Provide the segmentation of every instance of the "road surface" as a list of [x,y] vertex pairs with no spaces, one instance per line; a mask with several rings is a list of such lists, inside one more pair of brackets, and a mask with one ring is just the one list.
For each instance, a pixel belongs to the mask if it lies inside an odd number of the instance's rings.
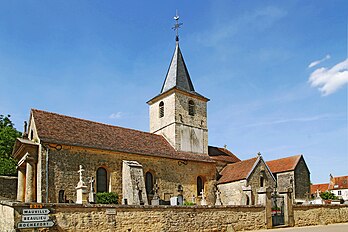
[[298,227],[278,228],[277,228],[266,230],[248,231],[251,232],[296,232],[348,232],[348,223],[341,223],[337,224],[324,225],[316,226]]

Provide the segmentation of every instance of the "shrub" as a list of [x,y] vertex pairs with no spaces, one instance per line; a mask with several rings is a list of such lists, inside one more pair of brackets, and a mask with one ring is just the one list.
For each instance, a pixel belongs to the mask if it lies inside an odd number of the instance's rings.
[[118,195],[117,193],[109,192],[101,192],[96,194],[96,203],[99,204],[118,204]]
[[195,203],[187,201],[186,200],[183,204],[183,205],[188,206],[192,206],[197,205]]

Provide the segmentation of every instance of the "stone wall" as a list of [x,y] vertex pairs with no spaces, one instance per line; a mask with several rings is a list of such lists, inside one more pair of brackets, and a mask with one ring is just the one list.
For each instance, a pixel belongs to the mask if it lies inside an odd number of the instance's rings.
[[[49,216],[51,220],[55,222],[55,226],[49,229],[49,231],[138,231],[236,231],[265,229],[265,208],[252,206],[221,206],[217,207],[197,206],[182,206],[178,207],[162,206],[103,206],[91,205],[87,206],[62,204],[47,204],[42,207],[47,208],[51,211]],[[14,228],[20,221],[23,208],[29,208],[29,205],[19,203],[12,206],[1,206],[8,210],[14,208],[16,213],[9,213],[15,217],[7,218],[6,222]],[[4,215],[0,215],[0,221],[5,221]]]
[[261,187],[260,178],[262,173],[263,177],[263,187],[269,187],[273,188],[275,184],[272,174],[266,166],[265,162],[261,159],[260,160],[256,167],[251,174],[248,179],[247,185],[252,187],[251,188],[251,192],[252,190],[251,197],[251,204],[256,204],[259,202],[258,195],[258,191],[259,191]]
[[295,172],[295,199],[300,200],[298,199],[306,200],[310,193],[310,174],[308,169],[302,156],[299,162],[296,167]]
[[[203,177],[205,191],[207,198],[208,204],[214,204],[215,200],[214,189],[216,171],[214,163],[190,161],[180,162],[179,160],[157,157],[107,151],[103,151],[94,149],[86,149],[69,146],[65,146],[59,151],[52,149],[49,152],[49,202],[53,203],[58,202],[58,194],[60,190],[64,190],[68,200],[76,201],[76,192],[75,188],[79,180],[78,169],[81,164],[85,170],[83,177],[96,177],[96,172],[99,167],[104,167],[107,171],[109,186],[109,191],[119,194],[121,199],[122,189],[122,164],[123,160],[137,161],[143,166],[144,174],[149,171],[153,174],[155,181],[157,181],[159,188],[158,193],[161,199],[169,201],[170,196],[178,196],[178,184],[182,185],[183,189],[183,196],[187,201],[191,201],[193,195],[197,196],[197,176]],[[45,196],[45,155],[43,155],[41,169],[42,177],[42,195]],[[44,198],[41,202],[45,202]]]
[[308,205],[306,206],[302,205],[298,205],[293,207],[294,211],[294,216],[295,226],[303,226],[320,225],[324,225],[328,224],[348,222],[348,205]]
[[0,196],[5,197],[11,199],[16,199],[17,189],[17,177],[9,176],[0,176]]

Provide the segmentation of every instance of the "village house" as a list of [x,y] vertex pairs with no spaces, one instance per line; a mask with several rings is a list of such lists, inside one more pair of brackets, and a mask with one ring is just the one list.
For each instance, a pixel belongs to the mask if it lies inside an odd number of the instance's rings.
[[348,176],[341,176],[335,177],[330,174],[330,181],[328,185],[328,190],[335,194],[340,200],[344,200],[343,201],[348,203]]
[[310,190],[310,173],[305,161],[303,155],[297,155],[295,156],[287,157],[274,160],[268,161],[266,163],[273,174],[276,180],[277,186],[277,191],[283,191],[289,188],[293,189],[293,202],[297,204],[301,204],[309,200]]

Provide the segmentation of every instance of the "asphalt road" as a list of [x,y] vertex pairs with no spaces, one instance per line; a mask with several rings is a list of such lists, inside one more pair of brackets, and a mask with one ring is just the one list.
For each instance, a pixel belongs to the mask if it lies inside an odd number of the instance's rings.
[[324,225],[316,226],[300,227],[280,228],[278,228],[267,230],[249,231],[252,232],[297,232],[348,232],[348,223],[339,223],[341,224],[336,224]]

